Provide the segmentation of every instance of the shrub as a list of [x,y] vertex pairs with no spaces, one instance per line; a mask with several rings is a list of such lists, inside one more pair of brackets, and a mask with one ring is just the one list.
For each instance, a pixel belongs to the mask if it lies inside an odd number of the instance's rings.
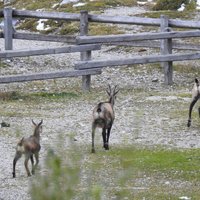
[[[70,158],[67,156],[61,155],[63,156],[59,156],[54,153],[53,150],[49,150],[46,161],[46,166],[48,170],[49,171],[45,174],[37,176],[37,179],[33,181],[31,188],[31,194],[32,200],[57,200],[72,199],[72,197],[74,197],[76,193],[77,185],[79,182],[79,165],[77,162],[76,156]],[[61,159],[65,157],[64,161]]]

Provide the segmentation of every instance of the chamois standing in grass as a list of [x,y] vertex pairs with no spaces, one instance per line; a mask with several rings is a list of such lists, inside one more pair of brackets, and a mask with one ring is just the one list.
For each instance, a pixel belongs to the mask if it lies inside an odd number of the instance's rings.
[[[200,96],[200,87],[198,79],[195,79],[195,81],[192,91],[192,100],[190,104],[189,111],[189,116],[187,126],[190,127],[191,125],[191,120],[192,110],[196,102],[199,100]],[[198,108],[199,116],[200,118],[200,107]]]
[[110,84],[107,89],[106,91],[109,96],[109,100],[106,102],[101,102],[94,108],[93,113],[92,132],[92,153],[95,153],[94,142],[95,131],[97,127],[102,128],[103,146],[106,150],[109,150],[109,142],[110,132],[115,118],[114,109],[114,105],[117,93],[120,91],[118,90],[116,85],[112,91]]
[[[23,137],[18,143],[16,149],[16,153],[13,162],[13,178],[17,177],[16,176],[15,169],[17,161],[21,158],[22,154],[26,155],[25,156],[25,161],[24,163],[26,171],[28,176],[31,176],[31,174],[28,167],[28,162],[30,158],[32,165],[32,174],[36,173],[35,172],[35,170],[39,162],[39,152],[41,147],[40,144],[40,134],[42,131],[42,126],[43,120],[41,120],[37,125],[32,119],[32,122],[34,126],[34,133],[30,137],[26,138]],[[34,160],[33,156],[35,156],[36,163],[34,166]]]

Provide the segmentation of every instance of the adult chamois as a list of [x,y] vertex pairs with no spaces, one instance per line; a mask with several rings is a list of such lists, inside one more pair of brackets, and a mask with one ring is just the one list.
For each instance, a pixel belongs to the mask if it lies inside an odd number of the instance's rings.
[[[43,120],[41,120],[37,125],[32,119],[32,122],[34,126],[34,133],[30,137],[26,138],[23,137],[18,143],[16,147],[16,153],[13,162],[13,170],[12,174],[14,179],[16,176],[15,169],[17,161],[21,158],[22,154],[26,155],[25,156],[25,161],[24,163],[26,171],[28,176],[31,176],[31,174],[28,167],[28,162],[30,158],[32,165],[32,174],[36,173],[35,172],[35,169],[37,166],[39,162],[39,152],[41,147],[40,144],[40,134],[42,131],[42,126]],[[33,156],[35,156],[36,163],[34,166],[34,160]]]
[[116,96],[119,91],[119,90],[116,85],[112,90],[110,85],[109,85],[107,90],[106,91],[109,96],[109,100],[106,102],[101,102],[94,108],[93,113],[92,132],[92,153],[95,153],[94,142],[95,131],[97,127],[100,128],[102,128],[103,146],[106,150],[109,150],[109,141],[110,133],[115,117],[114,111],[114,107]]
[[[191,125],[191,120],[192,110],[196,102],[199,100],[200,96],[200,87],[198,79],[195,78],[195,82],[192,90],[192,100],[190,104],[189,111],[189,116],[187,126],[190,127]],[[199,116],[200,118],[200,107],[198,108]]]

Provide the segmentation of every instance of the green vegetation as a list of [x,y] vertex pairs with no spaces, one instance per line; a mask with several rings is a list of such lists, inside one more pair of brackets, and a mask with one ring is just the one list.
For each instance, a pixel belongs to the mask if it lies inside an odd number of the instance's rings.
[[65,4],[60,6],[59,10],[63,11],[72,12],[80,12],[80,10],[95,11],[100,11],[106,8],[121,6],[131,6],[136,5],[136,0],[126,0],[122,1],[118,0],[102,0],[92,1],[86,0],[81,2],[86,3],[82,6],[77,7],[73,7],[73,4]]
[[6,68],[8,65],[4,62],[0,61],[0,70],[2,68]]
[[36,101],[34,100],[42,98],[51,99],[55,99],[53,100],[60,99],[65,99],[70,100],[78,97],[78,94],[72,92],[68,92],[52,93],[45,92],[35,93],[25,94],[14,91],[12,92],[0,92],[0,100],[7,101],[11,101],[20,100],[25,100],[29,101],[31,100]]
[[18,100],[23,97],[18,93],[19,92],[13,91],[11,92],[0,92],[0,100],[7,101],[16,100]]
[[193,74],[193,77],[198,77],[199,73],[200,73],[200,69],[196,66],[192,65],[189,66],[178,64],[173,66],[173,70],[180,73],[191,74]]
[[138,15],[139,16],[153,18],[160,18],[161,15],[165,15],[169,17],[167,18],[176,19],[178,18],[183,20],[184,19],[193,19],[194,17],[194,13],[190,11],[186,11],[188,10],[181,12],[179,12],[171,10],[170,11],[168,10],[163,10],[165,11],[148,12],[146,12],[142,14]]
[[[83,156],[84,151],[83,151],[82,147],[76,148],[75,146],[73,151],[66,150],[67,154],[59,156],[49,153],[46,164],[48,170],[46,174],[39,177],[37,181],[33,183],[31,188],[32,198],[38,200],[43,199],[47,200],[52,199],[69,199],[73,198],[84,199],[102,199],[102,194],[106,195],[108,199],[114,198],[119,199],[129,198],[140,199],[144,198],[149,199],[177,199],[181,196],[187,196],[197,200],[200,194],[199,188],[200,180],[200,172],[199,168],[200,162],[200,150],[198,149],[185,150],[154,148],[141,148],[127,147],[119,148],[113,147],[113,149],[108,152],[102,151],[99,150],[97,154],[87,154]],[[83,172],[87,177],[83,183],[79,182]],[[80,163],[82,163],[80,169]]]
[[42,92],[40,93],[33,94],[30,96],[37,97],[43,97],[51,99],[58,99],[63,98],[70,99],[77,98],[78,96],[77,94],[72,92],[70,93],[65,92],[57,93],[52,93]]
[[[88,1],[90,0],[81,1],[79,2],[86,3],[82,6],[77,7],[73,7],[73,3],[63,4],[64,5],[59,5],[60,1],[54,0],[50,2],[46,0],[42,1],[37,0],[32,2],[28,1],[16,0],[11,3],[11,6],[16,8],[17,9],[26,8],[24,9],[31,10],[35,10],[42,9],[48,11],[53,11],[55,10],[59,12],[63,12],[78,13],[82,10],[92,11],[94,12],[98,12],[106,8],[120,6],[132,6],[136,4],[136,1],[130,0],[121,1],[117,0],[108,0]],[[79,23],[77,22],[55,21],[56,20],[49,20],[42,22],[44,23],[44,27],[48,27],[48,29],[39,31],[39,32],[44,34],[55,33],[55,32],[62,35],[71,34],[77,34],[79,31]],[[90,31],[91,35],[104,34],[113,34],[124,33],[121,31],[115,26],[109,27],[111,26],[101,24],[101,25],[94,24],[90,26]],[[36,28],[38,20],[36,19],[25,19],[18,25],[18,29],[34,31],[38,31]]]
[[[111,7],[122,6],[132,6],[136,4],[136,0],[126,0],[122,1],[118,0],[97,0],[95,1],[83,0],[79,2],[86,3],[82,6],[76,7],[73,6],[73,3],[63,4],[64,5],[59,5],[60,1],[56,0],[53,0],[50,2],[47,0],[40,1],[40,0],[31,1],[31,2],[27,0],[14,0],[16,1],[12,1],[11,6],[17,8],[15,9],[20,9],[24,8],[28,10],[36,10],[40,9],[51,10],[56,9],[57,11],[74,12],[78,12],[81,10],[96,11],[100,11],[103,9]],[[0,9],[4,7],[3,3],[1,3],[0,5]]]
[[35,182],[33,182],[31,190],[33,200],[51,200],[60,199],[58,200],[71,199],[76,194],[75,187],[76,187],[79,180],[79,173],[80,169],[79,167],[77,154],[74,154],[74,152],[70,152],[71,157],[69,159],[68,154],[63,155],[65,162],[57,155],[55,154],[53,150],[49,150],[49,152],[46,159],[46,166],[47,166],[49,170],[46,175],[38,176],[38,180]]
[[121,30],[120,29],[120,28],[115,25],[107,25],[96,23],[90,23],[89,26],[89,35],[101,35],[116,34],[122,34],[125,32]]
[[157,10],[155,11],[162,10],[176,10],[181,7],[182,4],[184,3],[186,5],[186,9],[188,8],[190,10],[195,8],[196,2],[195,0],[190,1],[188,0],[159,0],[155,3],[157,4],[153,7],[153,10]]
[[49,1],[47,0],[42,1],[38,0],[32,1],[31,2],[28,0],[14,0],[16,1],[11,1],[11,2],[10,6],[15,7],[17,9],[21,9],[23,8],[29,10],[35,10],[40,9],[51,10],[52,6],[56,3],[58,3],[58,1],[56,0]]

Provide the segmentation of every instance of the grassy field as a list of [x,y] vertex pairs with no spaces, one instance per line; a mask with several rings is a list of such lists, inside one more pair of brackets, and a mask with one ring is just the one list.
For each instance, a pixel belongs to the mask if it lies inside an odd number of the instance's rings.
[[[182,197],[186,197],[197,200],[200,195],[199,187],[200,183],[200,172],[199,168],[200,162],[200,149],[181,150],[179,149],[166,149],[159,147],[149,148],[134,147],[130,146],[124,147],[115,147],[111,150],[107,152],[102,150],[95,154],[88,153],[88,150],[83,147],[76,148],[68,154],[61,157],[55,155],[49,154],[47,165],[50,169],[48,174],[38,178],[40,179],[32,186],[32,195],[33,199],[67,199],[65,197],[77,199],[146,199],[150,200],[171,199],[178,199]],[[84,182],[79,181],[84,177],[87,177]]]

